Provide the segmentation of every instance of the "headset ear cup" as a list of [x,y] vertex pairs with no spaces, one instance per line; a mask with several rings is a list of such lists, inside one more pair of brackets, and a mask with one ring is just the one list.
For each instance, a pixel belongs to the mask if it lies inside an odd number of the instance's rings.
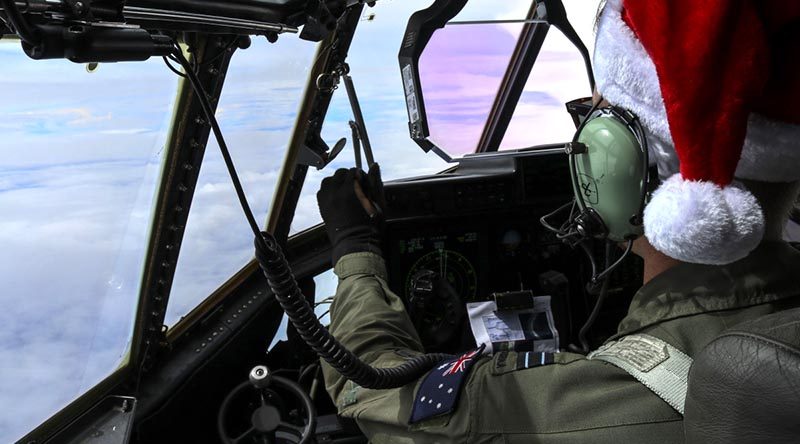
[[642,130],[635,115],[623,109],[607,107],[595,110],[584,122],[576,133],[573,143],[567,147],[573,189],[580,213],[573,222],[576,229],[580,224],[583,236],[608,239],[619,243],[643,235],[641,220],[649,183],[646,146]]

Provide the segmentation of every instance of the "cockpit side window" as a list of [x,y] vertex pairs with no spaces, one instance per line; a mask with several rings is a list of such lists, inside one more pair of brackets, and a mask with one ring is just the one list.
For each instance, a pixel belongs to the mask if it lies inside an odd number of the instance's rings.
[[[266,219],[278,176],[281,169],[315,50],[315,44],[291,35],[284,35],[274,45],[261,38],[254,38],[251,48],[235,52],[230,64],[217,112],[218,118],[248,199],[258,221],[263,224]],[[216,141],[211,137],[207,146],[185,232],[165,318],[165,325],[172,327],[253,258],[253,238],[237,198]]]
[[1,41],[0,46],[0,89],[3,97],[0,106],[0,283],[0,403],[6,412],[0,416],[0,442],[13,442],[107,377],[127,364],[154,200],[178,79],[157,59],[142,63],[103,64],[90,74],[85,66],[63,60],[32,61],[22,51],[18,41]]
[[[448,167],[436,154],[423,152],[408,136],[408,122],[405,99],[397,59],[397,51],[404,33],[408,17],[414,12],[429,5],[430,1],[418,0],[377,2],[374,8],[366,8],[356,31],[347,59],[355,85],[376,160],[381,166],[384,180],[403,178],[435,173]],[[348,138],[348,145],[335,161],[320,171],[310,168],[290,232],[295,233],[321,222],[316,202],[316,195],[322,179],[330,175],[338,168],[351,168],[355,165],[349,122],[353,117],[345,89],[343,85],[335,91],[322,131],[323,139],[332,147],[339,138]]]

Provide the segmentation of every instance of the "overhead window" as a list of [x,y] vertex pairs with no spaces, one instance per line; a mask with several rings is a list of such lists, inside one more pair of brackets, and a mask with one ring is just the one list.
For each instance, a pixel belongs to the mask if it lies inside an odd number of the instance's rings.
[[158,59],[143,63],[104,64],[90,75],[84,66],[65,61],[34,61],[27,58],[17,42],[0,42],[0,89],[3,93],[0,103],[0,281],[0,402],[4,411],[0,418],[0,442],[14,442],[127,362],[154,199],[177,81]]

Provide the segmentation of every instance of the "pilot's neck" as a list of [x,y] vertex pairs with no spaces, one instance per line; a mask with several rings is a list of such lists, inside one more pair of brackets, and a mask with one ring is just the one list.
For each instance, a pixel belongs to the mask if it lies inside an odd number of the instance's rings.
[[655,249],[643,235],[635,241],[632,250],[635,254],[643,258],[644,262],[643,284],[647,284],[649,281],[665,271],[681,263],[681,262],[666,255]]

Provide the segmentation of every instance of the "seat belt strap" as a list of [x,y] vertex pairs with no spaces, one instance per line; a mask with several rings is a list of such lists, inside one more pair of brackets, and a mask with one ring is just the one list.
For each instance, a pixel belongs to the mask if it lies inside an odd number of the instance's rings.
[[659,338],[644,334],[637,334],[627,336],[615,341],[608,342],[587,356],[588,359],[600,360],[616,366],[628,373],[666,402],[682,415],[684,414],[684,407],[688,386],[688,373],[693,361],[689,356]]

